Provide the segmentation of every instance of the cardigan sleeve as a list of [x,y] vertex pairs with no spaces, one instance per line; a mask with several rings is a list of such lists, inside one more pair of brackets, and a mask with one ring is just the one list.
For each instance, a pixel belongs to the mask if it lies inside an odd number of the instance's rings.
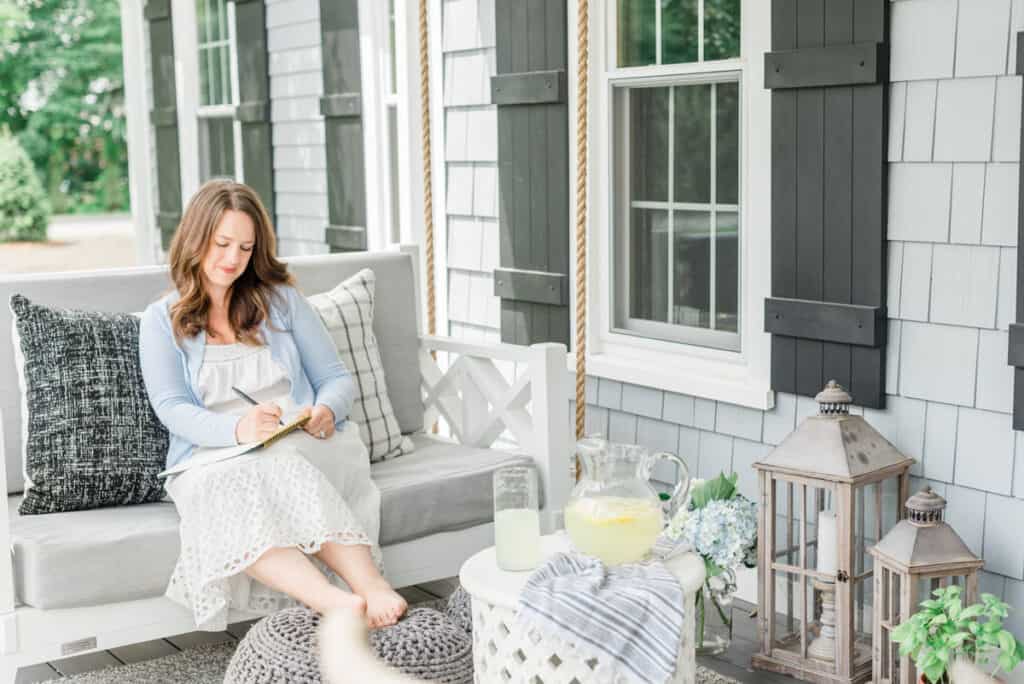
[[334,414],[336,425],[340,426],[347,418],[350,412],[355,394],[355,385],[349,372],[340,359],[333,342],[322,321],[303,295],[293,288],[287,287],[287,295],[294,339],[303,369],[314,391],[314,403],[326,405]]
[[139,346],[140,363],[144,382],[150,402],[157,416],[170,432],[181,437],[198,446],[209,447],[222,447],[236,445],[235,431],[241,416],[217,413],[195,404],[187,385],[186,373],[173,338],[168,317],[162,314],[157,307],[165,306],[163,302],[159,302],[146,309],[141,318]]

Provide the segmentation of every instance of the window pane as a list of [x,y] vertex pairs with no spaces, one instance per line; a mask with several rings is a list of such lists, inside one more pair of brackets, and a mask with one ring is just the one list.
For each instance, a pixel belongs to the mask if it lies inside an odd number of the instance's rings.
[[395,23],[395,0],[389,0],[389,41],[390,63],[390,92],[394,95],[397,91],[397,77],[396,69],[397,61],[396,46]]
[[662,0],[662,55],[661,64],[693,62],[698,60],[698,41],[697,0]]
[[738,156],[739,130],[739,82],[716,84],[716,161],[717,165],[716,176],[716,196],[719,203],[738,204],[738,171],[739,167]]
[[613,101],[613,147],[615,179],[614,290],[616,294],[614,328],[643,336],[734,350],[739,350],[739,234],[738,82],[726,81],[718,83],[683,83],[654,87],[640,85],[615,87]]
[[196,11],[198,30],[198,41],[200,45],[208,41],[208,0],[197,0],[196,7]]
[[229,46],[224,46],[220,48],[221,64],[221,95],[223,104],[230,104],[233,100],[231,84],[230,53]]
[[707,203],[711,201],[710,185],[711,173],[711,83],[674,87],[674,202]]
[[627,93],[630,100],[631,194],[631,200],[668,201],[668,102],[669,88],[634,88]]
[[668,309],[668,266],[667,262],[668,242],[668,211],[635,209],[631,211],[630,239],[630,258],[628,267],[630,272],[630,317],[635,318],[666,322]]
[[397,106],[389,105],[387,109],[388,114],[390,187],[391,203],[391,241],[397,244],[400,240],[400,233],[399,224],[400,220],[399,189],[399,169],[397,131]]
[[740,56],[740,0],[704,0],[704,60],[722,59]]
[[200,48],[199,53],[199,68],[198,66],[200,84],[199,89],[200,105],[209,105],[210,101],[209,66],[208,62],[209,58],[209,50]]
[[222,85],[223,80],[221,55],[219,49],[214,48],[209,51],[210,79],[210,105],[218,105],[224,103]]
[[716,262],[715,285],[715,328],[738,333],[739,248],[738,213],[718,211],[716,219],[717,228],[715,242]]
[[230,50],[226,3],[222,0],[196,0],[199,45],[200,104],[206,107],[232,103],[230,64]]
[[618,38],[618,66],[634,66],[654,64],[656,60],[656,28],[655,3],[662,0],[618,0],[617,26]]
[[200,172],[202,182],[215,177],[234,177],[235,173],[234,164],[234,123],[232,118],[201,118],[199,122],[201,167]]
[[228,40],[229,35],[228,31],[227,8],[227,3],[223,0],[217,0],[218,17],[217,18],[219,24],[217,36],[218,40]]
[[711,233],[710,212],[676,211],[673,217],[674,248],[673,261],[674,286],[673,309],[673,323],[694,327],[708,328],[710,319],[711,279],[710,257]]

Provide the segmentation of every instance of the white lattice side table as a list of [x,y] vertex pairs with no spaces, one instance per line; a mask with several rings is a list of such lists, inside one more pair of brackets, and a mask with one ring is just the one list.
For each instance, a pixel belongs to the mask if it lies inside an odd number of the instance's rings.
[[[474,671],[476,684],[623,684],[626,680],[618,676],[608,663],[580,652],[574,645],[533,630],[524,630],[515,620],[519,594],[531,572],[504,572],[498,568],[494,546],[473,555],[461,568],[459,577],[462,585],[472,598]],[[705,579],[704,562],[695,554],[680,554],[666,563],[684,589],[685,615],[676,669],[670,684],[696,684],[694,595]],[[543,556],[547,557],[557,552],[570,550],[571,546],[564,532],[542,537]]]

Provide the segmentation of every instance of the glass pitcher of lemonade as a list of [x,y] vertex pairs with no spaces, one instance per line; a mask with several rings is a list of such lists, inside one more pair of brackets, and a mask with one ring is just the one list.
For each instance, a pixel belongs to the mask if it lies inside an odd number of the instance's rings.
[[689,469],[680,457],[666,452],[652,453],[642,446],[611,443],[601,439],[586,438],[577,442],[577,451],[582,463],[582,476],[572,492],[565,509],[565,528],[572,542],[578,551],[598,558],[608,565],[636,562],[644,558],[652,548],[664,525],[662,503],[649,481],[652,468],[660,458],[675,462],[679,469],[679,479],[672,493],[668,508],[672,514],[686,501],[690,485]]

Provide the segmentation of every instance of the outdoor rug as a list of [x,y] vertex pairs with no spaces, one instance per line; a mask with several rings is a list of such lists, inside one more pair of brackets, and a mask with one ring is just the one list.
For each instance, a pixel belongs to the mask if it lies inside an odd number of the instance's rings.
[[[179,653],[151,660],[133,664],[106,668],[72,676],[54,679],[47,681],[68,684],[221,684],[229,662],[237,643],[227,642],[187,649]],[[721,676],[703,667],[698,667],[697,684],[737,684],[736,680]]]

